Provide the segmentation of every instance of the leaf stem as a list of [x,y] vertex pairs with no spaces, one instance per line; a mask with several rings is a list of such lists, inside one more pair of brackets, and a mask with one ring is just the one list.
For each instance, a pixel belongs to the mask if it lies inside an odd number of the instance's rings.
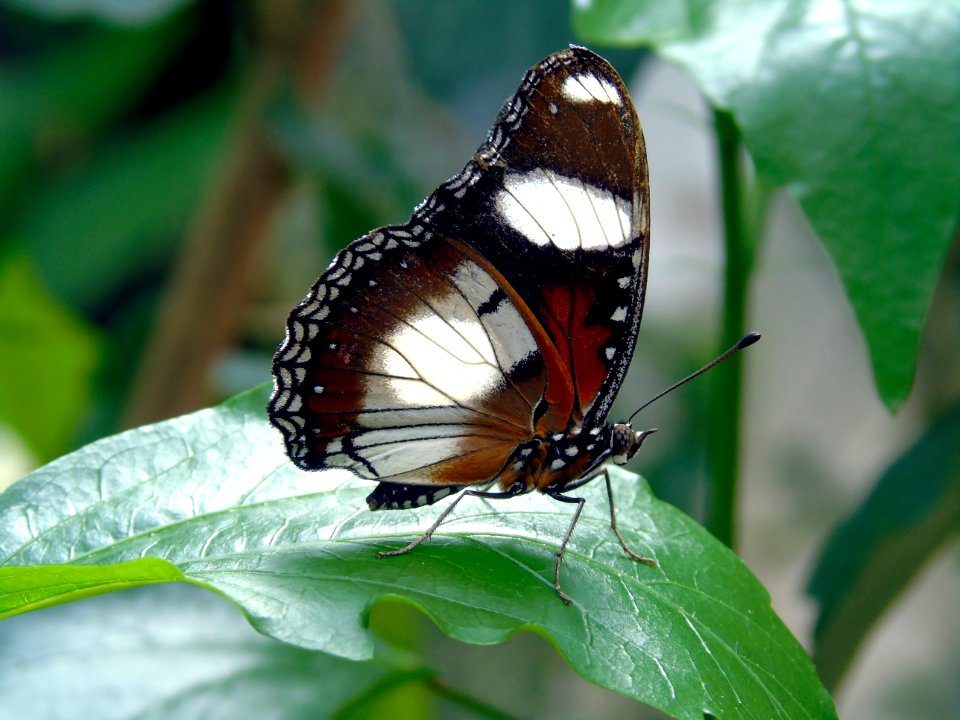
[[[717,141],[725,251],[720,348],[728,348],[744,335],[747,307],[747,290],[753,263],[755,240],[761,225],[766,202],[765,192],[755,192],[746,174],[745,157],[739,132],[731,115],[724,110],[714,109],[714,125]],[[730,362],[720,366],[712,373],[709,412],[708,462],[711,482],[706,511],[706,527],[716,537],[732,548],[735,542],[737,481],[740,455],[740,421],[742,378],[742,362]]]

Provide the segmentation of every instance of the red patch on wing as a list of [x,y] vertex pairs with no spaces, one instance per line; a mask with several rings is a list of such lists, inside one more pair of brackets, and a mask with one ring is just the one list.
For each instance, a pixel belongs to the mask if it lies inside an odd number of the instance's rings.
[[547,332],[553,337],[567,367],[567,372],[575,381],[576,406],[573,410],[573,419],[579,422],[582,408],[590,406],[600,390],[611,364],[604,361],[604,348],[614,335],[610,326],[599,324],[585,324],[584,319],[588,317],[595,300],[595,291],[593,287],[586,285],[544,287],[542,292],[548,310],[544,315]]

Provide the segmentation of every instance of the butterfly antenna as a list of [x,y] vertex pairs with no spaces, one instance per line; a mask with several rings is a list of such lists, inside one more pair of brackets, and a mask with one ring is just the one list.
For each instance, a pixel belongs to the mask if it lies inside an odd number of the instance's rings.
[[698,370],[675,383],[645,403],[632,414],[627,421],[628,425],[636,415],[645,408],[666,395],[692,380],[707,372],[733,355],[758,341],[761,337],[760,333],[752,332],[746,335],[733,346],[713,360]]

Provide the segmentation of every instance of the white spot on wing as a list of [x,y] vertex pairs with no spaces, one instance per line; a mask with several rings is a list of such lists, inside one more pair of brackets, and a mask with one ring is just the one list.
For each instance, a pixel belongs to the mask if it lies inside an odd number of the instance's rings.
[[538,349],[534,339],[514,306],[508,302],[501,303],[495,311],[478,318],[477,309],[499,288],[493,278],[475,262],[464,261],[451,278],[455,286],[446,295],[430,298],[430,307],[425,307],[395,326],[374,354],[367,369],[376,375],[366,380],[365,407],[388,408],[453,405],[459,403],[469,405],[501,389],[505,382],[504,373]]
[[401,330],[397,340],[406,347],[412,347],[411,343],[416,343],[417,353],[424,341],[434,348],[453,356],[452,360],[460,364],[471,365],[494,361],[493,353],[485,334],[477,321],[472,322],[449,312],[445,302],[437,303],[439,315],[427,314],[414,318],[410,323],[414,328]]
[[430,407],[417,406],[413,407],[400,407],[389,409],[382,409],[376,412],[361,413],[357,419],[357,426],[373,429],[386,429],[412,425],[436,424],[459,425],[468,424],[475,419],[475,415],[470,411],[458,406],[447,405]]
[[[435,439],[409,440],[365,447],[353,451],[373,466],[381,477],[396,476],[404,473],[415,472],[427,467],[463,455],[459,440],[455,438],[439,438]],[[429,483],[429,473],[424,471],[421,477]]]
[[296,427],[291,423],[284,418],[280,417],[276,417],[271,421],[283,428],[287,434],[296,434]]
[[[387,342],[404,360],[404,364],[411,367],[423,382],[391,379],[387,381],[396,395],[396,400],[405,405],[440,405],[466,402],[492,392],[503,376],[495,368],[441,318],[435,315],[416,317],[407,325],[398,326]],[[465,321],[457,322],[462,333]],[[481,330],[469,334],[475,335],[482,334]],[[479,326],[479,322],[475,320],[473,324]]]
[[[345,449],[341,438],[335,439],[327,446],[325,464],[336,467],[347,467],[363,477],[394,477],[409,473],[413,474],[408,479],[414,482],[427,483],[431,481],[429,471],[431,465],[459,457],[463,454],[462,437],[469,430],[467,425],[422,425],[369,430],[353,435],[350,439],[350,451]],[[434,496],[438,499],[449,493]],[[371,466],[376,473],[371,474]]]
[[387,375],[402,378],[411,378],[416,379],[419,377],[416,371],[410,363],[399,353],[393,349],[385,346],[380,346],[372,356],[370,368],[371,371],[382,375]]
[[622,103],[622,99],[615,86],[605,79],[589,74],[583,74],[566,77],[561,88],[564,94],[572,102],[599,102],[610,103],[618,105]]
[[574,178],[567,177],[548,169],[538,168],[528,172],[508,174],[504,180],[504,189],[497,194],[497,209],[512,228],[537,245],[553,244],[562,250],[594,250],[618,247],[628,242],[631,221],[629,203],[618,201],[609,191]]
[[[486,358],[508,371],[528,356],[538,351],[535,341],[516,307],[511,302],[501,302],[495,311],[484,315],[479,325],[476,321],[476,315],[472,316],[470,321],[457,326],[476,346],[491,349]],[[474,262],[464,262],[457,270],[452,279],[475,311],[497,291],[498,286],[491,276]]]

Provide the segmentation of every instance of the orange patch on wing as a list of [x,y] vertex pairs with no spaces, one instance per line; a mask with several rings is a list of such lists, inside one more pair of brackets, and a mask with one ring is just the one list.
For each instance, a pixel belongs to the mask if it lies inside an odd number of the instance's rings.
[[462,455],[432,467],[424,474],[433,484],[450,485],[475,485],[492,481],[499,476],[516,445],[516,440],[505,439],[501,443],[490,444],[488,437],[481,443],[475,438],[465,438],[460,441]]

